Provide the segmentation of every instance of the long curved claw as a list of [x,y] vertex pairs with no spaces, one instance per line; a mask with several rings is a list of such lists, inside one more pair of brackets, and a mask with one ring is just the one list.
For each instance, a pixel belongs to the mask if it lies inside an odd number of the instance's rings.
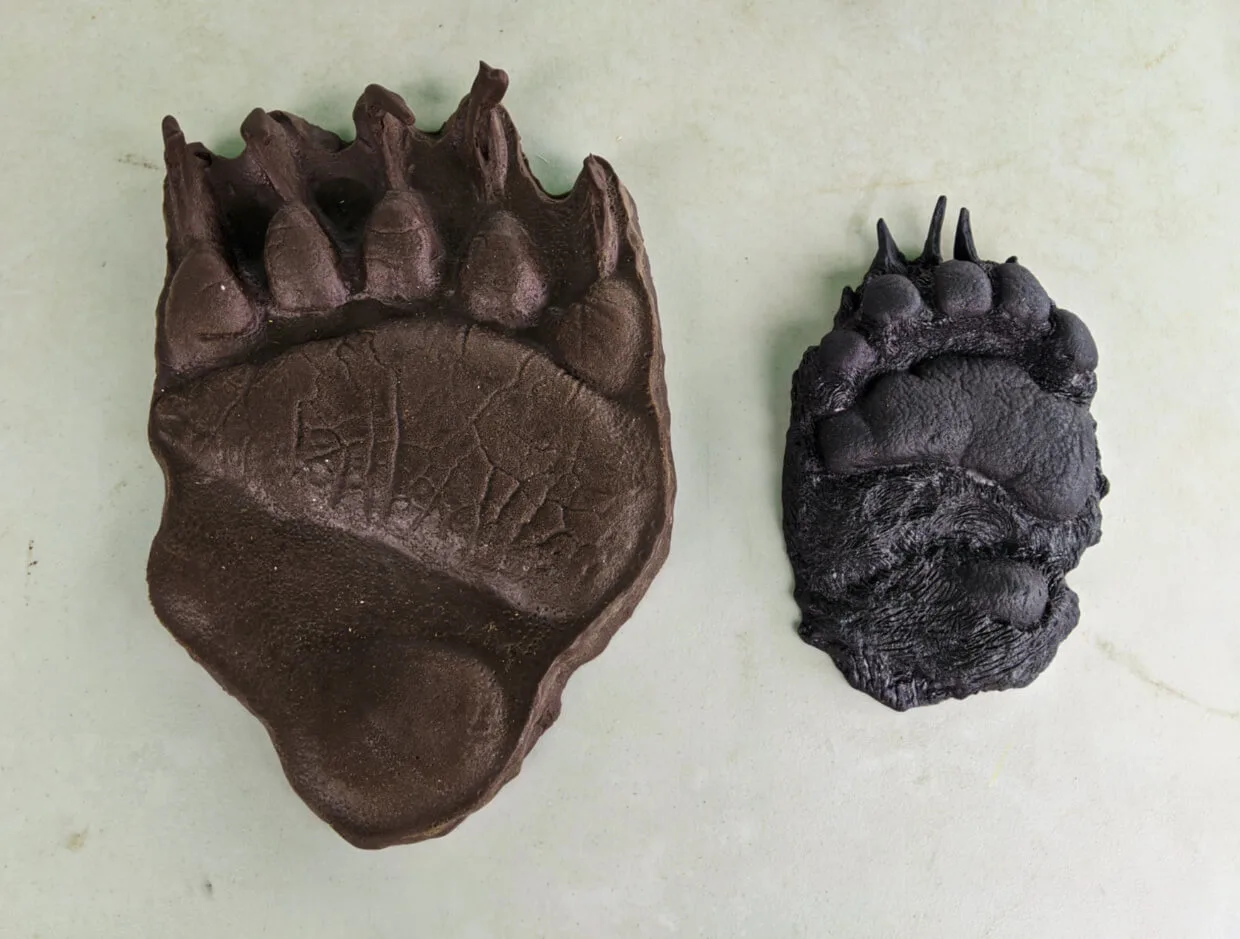
[[930,223],[922,254],[921,260],[927,260],[934,263],[942,262],[941,243],[941,236],[947,203],[946,195],[941,195],[936,202]]
[[869,270],[869,274],[876,275],[894,273],[903,273],[907,270],[906,260],[899,250],[884,219],[879,219],[877,226],[878,249]]
[[954,259],[980,263],[980,258],[975,247],[970,222],[969,209],[961,207],[956,230],[954,250]]

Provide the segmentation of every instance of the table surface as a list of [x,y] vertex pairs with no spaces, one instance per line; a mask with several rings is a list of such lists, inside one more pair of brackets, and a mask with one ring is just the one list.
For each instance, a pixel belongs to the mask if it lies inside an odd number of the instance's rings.
[[[1240,15],[1232,0],[1182,2],[722,0],[716,3],[438,2],[308,3],[286,17],[257,2],[127,2],[21,5],[14,0],[0,39],[0,108],[10,128],[0,145],[0,300],[4,302],[0,403],[0,937],[811,937],[1240,936],[1240,642],[1237,596],[1240,383],[1232,358],[1240,341]],[[591,151],[610,158],[638,204],[661,303],[679,490],[672,555],[641,606],[604,654],[569,681],[562,716],[500,796],[444,839],[375,853],[353,849],[313,816],[288,788],[264,730],[162,630],[148,606],[143,567],[164,491],[145,439],[155,301],[164,278],[160,118],[175,112],[190,138],[235,154],[240,121],[253,106],[287,109],[342,132],[362,87],[376,81],[402,93],[425,126],[437,127],[467,88],[480,57],[510,72],[508,104],[544,184],[562,191]],[[780,528],[778,481],[791,370],[827,328],[841,288],[865,272],[880,214],[904,243],[916,246],[938,194],[970,207],[983,256],[1019,255],[1060,303],[1086,318],[1103,353],[1094,413],[1112,493],[1104,502],[1104,538],[1069,579],[1081,598],[1081,623],[1032,687],[896,714],[850,688],[826,656],[800,642]]]

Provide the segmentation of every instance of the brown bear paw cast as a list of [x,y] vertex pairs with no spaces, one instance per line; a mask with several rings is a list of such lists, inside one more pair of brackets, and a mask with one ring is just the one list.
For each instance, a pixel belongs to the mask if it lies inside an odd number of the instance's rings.
[[149,437],[167,480],[164,515],[150,555],[148,575],[153,607],[177,640],[267,726],[291,784],[312,809],[356,846],[379,847],[442,835],[495,795],[557,714],[563,685],[575,668],[599,653],[645,593],[668,551],[674,489],[656,302],[633,203],[607,163],[591,156],[569,194],[551,198],[533,178],[502,100],[508,77],[484,64],[470,92],[439,133],[422,133],[398,96],[371,85],[354,110],[357,138],[351,144],[290,114],[255,110],[241,126],[246,149],[235,160],[216,157],[166,119],[168,279],[158,306],[157,373]]

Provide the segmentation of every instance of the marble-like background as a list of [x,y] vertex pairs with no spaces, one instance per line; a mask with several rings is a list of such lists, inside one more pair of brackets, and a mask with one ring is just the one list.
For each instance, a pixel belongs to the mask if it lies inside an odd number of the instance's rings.
[[[506,0],[286,4],[116,0],[42,5],[6,0],[0,37],[0,324],[0,937],[544,937],[1240,936],[1240,574],[1240,376],[1240,11],[1233,0],[1187,2],[731,0],[691,3]],[[159,119],[173,111],[191,138],[236,153],[239,122],[253,105],[289,110],[345,131],[354,98],[372,80],[401,91],[425,125],[436,127],[467,88],[480,57],[510,71],[509,107],[545,184],[563,189],[589,151],[609,157],[637,200],[660,295],[680,490],[672,555],[643,605],[604,655],[569,682],[562,717],[495,801],[444,840],[372,854],[351,849],[292,796],[261,727],[182,652],[149,611],[142,575],[163,492],[143,435],[152,368],[152,310],[164,274]],[[869,261],[878,214],[914,248],[938,193],[970,206],[982,255],[1019,255],[1059,302],[1087,319],[1103,352],[1095,411],[1112,494],[1105,502],[1104,539],[1072,576],[1083,618],[1050,670],[1031,688],[896,715],[849,688],[826,657],[799,642],[779,526],[777,485],[790,372]]]

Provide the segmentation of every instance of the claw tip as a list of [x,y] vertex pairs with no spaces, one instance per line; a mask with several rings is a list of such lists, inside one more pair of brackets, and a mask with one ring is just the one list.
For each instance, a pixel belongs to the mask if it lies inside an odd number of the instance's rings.
[[415,121],[414,115],[404,100],[397,94],[377,84],[368,84],[359,99],[355,114],[355,119],[359,111],[368,110],[372,112],[392,115],[405,125],[413,125]]
[[905,271],[905,260],[898,248],[884,219],[880,218],[877,223],[877,230],[878,250],[869,272],[880,274],[901,272]]
[[248,142],[252,139],[262,142],[267,140],[271,137],[270,116],[261,108],[254,108],[243,121],[240,129],[242,137]]
[[936,264],[942,260],[941,247],[941,232],[946,210],[947,200],[946,195],[940,195],[936,201],[923,250],[922,257]]
[[477,97],[480,106],[486,108],[493,107],[499,104],[507,89],[509,82],[508,74],[503,70],[491,67],[484,61],[480,60],[478,73],[475,79],[471,93]]
[[970,216],[967,208],[962,207],[959,213],[955,238],[954,257],[958,260],[965,260],[977,263],[981,260],[976,250],[971,229]]
[[600,188],[606,188],[608,177],[614,175],[613,169],[605,159],[595,154],[589,154],[583,161],[583,168],[593,182]]

